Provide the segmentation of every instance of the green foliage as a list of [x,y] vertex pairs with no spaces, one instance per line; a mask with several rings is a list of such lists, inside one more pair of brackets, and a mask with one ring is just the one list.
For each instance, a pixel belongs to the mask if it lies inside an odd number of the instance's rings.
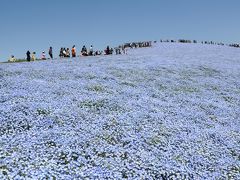
[[104,87],[103,87],[100,85],[94,85],[96,86],[92,86],[88,88],[89,91],[100,92],[104,92],[105,91]]
[[45,109],[37,109],[37,113],[40,117],[41,115],[45,116],[50,114],[50,111]]

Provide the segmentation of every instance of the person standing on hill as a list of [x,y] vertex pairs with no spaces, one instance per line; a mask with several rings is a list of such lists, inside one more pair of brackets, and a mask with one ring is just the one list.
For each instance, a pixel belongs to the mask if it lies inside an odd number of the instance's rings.
[[31,55],[30,51],[28,50],[26,54],[27,56],[27,61],[30,61],[31,59],[30,55]]
[[76,51],[75,44],[72,48],[71,53],[72,51],[72,56],[73,58],[76,57]]
[[93,46],[91,44],[89,51],[89,56],[93,56]]
[[34,55],[37,53],[33,52],[31,56],[31,58],[34,62],[36,60],[36,56]]
[[63,52],[63,48],[61,48],[60,51],[59,57],[62,58],[64,57]]
[[49,55],[52,60],[53,58],[53,50],[51,46],[49,49]]
[[108,55],[110,55],[110,49],[108,45],[105,51],[105,54]]

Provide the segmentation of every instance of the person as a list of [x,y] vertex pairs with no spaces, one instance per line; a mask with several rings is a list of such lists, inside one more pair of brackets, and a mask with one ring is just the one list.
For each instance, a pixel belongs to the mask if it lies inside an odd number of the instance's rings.
[[88,56],[87,51],[87,49],[85,45],[82,47],[82,48],[81,52],[82,56]]
[[[127,54],[127,47],[123,46],[122,49],[123,54]],[[141,46],[141,45],[140,44],[140,46]]]
[[93,56],[93,46],[91,44],[89,51],[89,56]]
[[31,58],[34,62],[36,60],[36,56],[34,55],[37,53],[33,52]]
[[51,46],[49,49],[49,55],[52,60],[53,58],[53,50]]
[[63,48],[63,57],[67,57],[66,50],[66,48]]
[[66,50],[66,57],[68,57],[69,59],[70,55],[70,51],[68,47]]
[[30,55],[31,55],[30,51],[28,50],[26,54],[27,56],[27,61],[30,61],[31,59]]
[[46,55],[44,50],[42,53],[41,59],[43,60],[46,60]]
[[11,62],[16,62],[16,58],[12,55],[8,61]]
[[71,52],[72,50],[72,56],[73,58],[76,57],[76,50],[75,45],[73,46]]
[[112,47],[110,50],[110,54],[113,54],[114,51]]
[[120,55],[121,53],[121,51],[119,47],[118,47],[116,48],[115,49],[116,55]]
[[108,55],[110,55],[110,49],[108,45],[105,51],[105,54]]
[[64,54],[63,56],[63,48],[61,48],[60,51],[59,57],[62,58],[63,58]]
[[102,52],[98,50],[96,52],[95,50],[94,56],[98,56],[102,54]]

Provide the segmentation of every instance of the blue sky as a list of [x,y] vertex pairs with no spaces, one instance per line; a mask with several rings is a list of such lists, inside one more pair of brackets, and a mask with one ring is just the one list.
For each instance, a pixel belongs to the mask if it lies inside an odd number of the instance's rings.
[[78,50],[84,45],[90,46],[91,44],[96,48],[102,49],[108,45],[114,46],[129,41],[154,40],[167,39],[179,39],[181,38],[203,40],[209,40],[240,43],[240,0],[92,0],[88,1],[76,0],[67,1],[61,0],[1,0],[0,11],[0,61],[8,59],[12,54],[19,58],[24,58],[27,50],[36,51],[38,57],[43,50],[47,51],[49,46],[53,46],[55,58],[59,53],[59,47],[71,47],[75,44]]

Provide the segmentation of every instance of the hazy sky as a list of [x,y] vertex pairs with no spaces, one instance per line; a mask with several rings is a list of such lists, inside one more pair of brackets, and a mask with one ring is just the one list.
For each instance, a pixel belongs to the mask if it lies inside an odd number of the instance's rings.
[[108,45],[114,46],[126,42],[146,40],[175,39],[185,38],[186,39],[209,40],[240,43],[240,0],[84,0],[16,0],[1,0],[0,3],[0,61],[8,59],[12,54],[19,58],[24,58],[27,50],[36,51],[38,57],[43,50],[47,51],[49,46],[53,46],[55,57],[58,56],[60,47],[71,47],[75,44],[78,51],[85,44],[88,48],[91,44],[96,48],[102,49]]

